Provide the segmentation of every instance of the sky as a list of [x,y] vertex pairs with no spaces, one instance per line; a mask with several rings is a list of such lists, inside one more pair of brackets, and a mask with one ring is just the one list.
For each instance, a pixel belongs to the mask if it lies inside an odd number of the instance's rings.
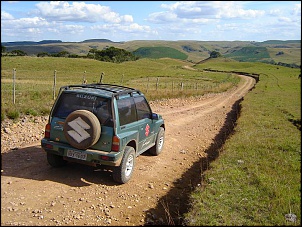
[[301,1],[1,1],[1,42],[59,40],[66,42],[79,42],[90,39],[107,39],[116,42],[139,40],[160,40],[173,41],[184,40],[207,41],[255,41],[260,42],[268,40],[301,40]]

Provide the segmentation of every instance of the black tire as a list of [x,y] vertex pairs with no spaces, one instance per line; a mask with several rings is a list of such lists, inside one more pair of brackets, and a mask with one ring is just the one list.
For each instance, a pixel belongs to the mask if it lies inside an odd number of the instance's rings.
[[49,164],[53,167],[61,167],[65,165],[66,165],[67,161],[63,159],[63,156],[56,155],[51,153],[47,153],[47,160]]
[[101,133],[101,126],[99,121],[97,117],[91,112],[87,110],[76,110],[68,115],[65,121],[63,129],[65,137],[70,145],[76,148],[84,150],[92,146],[99,140]]
[[135,164],[135,160],[136,156],[135,151],[133,147],[126,146],[125,150],[120,166],[114,167],[113,172],[113,177],[114,181],[118,182],[123,184],[129,181],[133,173]]
[[158,156],[162,151],[163,149],[165,137],[165,131],[163,127],[160,127],[156,138],[155,145],[149,149],[149,153],[152,155]]

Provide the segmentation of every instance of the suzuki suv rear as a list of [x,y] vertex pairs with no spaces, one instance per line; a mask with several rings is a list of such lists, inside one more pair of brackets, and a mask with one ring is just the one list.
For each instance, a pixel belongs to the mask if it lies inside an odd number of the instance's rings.
[[146,151],[148,151],[153,155],[159,155],[163,149],[165,134],[165,126],[164,121],[161,115],[153,113],[143,93],[136,89],[128,87],[110,84],[103,84],[97,83],[95,84],[69,85],[61,87],[59,94],[51,110],[48,122],[45,128],[45,135],[41,142],[42,148],[46,151],[48,163],[54,167],[59,167],[64,165],[69,161],[94,166],[104,165],[113,167],[112,175],[114,180],[119,183],[125,183],[129,181],[134,170],[136,157]]

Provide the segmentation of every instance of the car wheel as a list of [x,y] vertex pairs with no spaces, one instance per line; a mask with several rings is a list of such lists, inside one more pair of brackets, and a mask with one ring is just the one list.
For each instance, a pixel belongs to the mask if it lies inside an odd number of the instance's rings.
[[101,134],[101,126],[99,121],[97,117],[91,112],[87,110],[76,110],[69,114],[66,119],[63,128],[64,135],[71,146],[80,149],[86,149],[94,145],[98,141]]
[[162,152],[164,144],[165,135],[165,131],[163,127],[160,127],[156,138],[155,145],[151,148],[149,149],[149,153],[156,156],[160,154]]
[[135,155],[135,151],[133,147],[126,146],[125,150],[120,166],[116,167],[114,167],[113,172],[113,178],[116,182],[121,183],[125,183],[129,181],[131,177],[134,170],[136,154]]
[[47,153],[47,160],[49,164],[53,167],[61,167],[65,165],[66,165],[67,161],[63,159],[63,156],[55,155],[56,154]]

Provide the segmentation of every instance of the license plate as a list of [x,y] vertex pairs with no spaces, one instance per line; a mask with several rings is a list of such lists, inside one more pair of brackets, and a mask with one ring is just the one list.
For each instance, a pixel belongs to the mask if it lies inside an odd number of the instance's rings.
[[71,150],[67,150],[67,157],[78,159],[82,160],[86,160],[87,159],[87,155],[86,153],[82,153],[77,151]]

